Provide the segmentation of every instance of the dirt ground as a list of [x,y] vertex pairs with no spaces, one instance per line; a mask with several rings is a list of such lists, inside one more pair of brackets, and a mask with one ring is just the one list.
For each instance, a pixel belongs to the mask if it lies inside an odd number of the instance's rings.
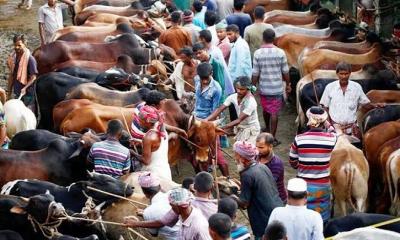
[[[28,10],[15,8],[20,1],[14,0],[0,0],[0,87],[6,87],[6,81],[8,74],[8,70],[6,64],[7,57],[12,50],[12,38],[15,33],[24,33],[28,40],[28,48],[32,51],[40,45],[39,35],[38,34],[37,11],[40,6],[46,2],[42,0],[33,1],[32,9]],[[275,153],[284,160],[285,166],[285,183],[289,179],[295,176],[295,172],[290,166],[288,162],[288,154],[290,146],[295,134],[296,129],[295,122],[295,111],[294,102],[286,105],[280,115],[277,137],[282,143],[274,149]],[[179,167],[180,171],[180,176],[174,176],[174,180],[180,183],[185,176],[193,176],[194,172],[190,164],[182,162]],[[228,157],[226,157],[229,162],[231,175],[234,177],[238,178],[238,176],[235,163]],[[247,221],[240,213],[239,216],[238,222],[248,225]],[[261,111],[259,111],[260,122],[264,128],[263,123]],[[225,149],[233,156],[231,148]],[[234,141],[230,139],[231,147]],[[68,20],[67,24],[71,22]]]

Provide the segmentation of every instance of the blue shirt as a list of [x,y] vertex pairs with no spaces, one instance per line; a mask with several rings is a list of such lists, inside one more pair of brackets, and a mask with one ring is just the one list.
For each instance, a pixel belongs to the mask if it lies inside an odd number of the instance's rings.
[[206,0],[203,5],[204,6],[206,6],[208,11],[212,11],[216,12],[218,8],[217,4],[215,0]]
[[250,78],[251,78],[252,72],[251,56],[249,47],[247,43],[243,38],[239,37],[238,37],[235,43],[233,43],[231,50],[228,67],[229,67],[229,73],[232,80],[235,81],[238,77],[242,76],[246,76]]
[[235,13],[231,14],[226,17],[226,21],[227,25],[234,24],[238,26],[239,28],[240,34],[243,38],[244,34],[244,31],[246,27],[252,24],[252,21],[250,15],[245,13],[239,12],[241,13]]
[[203,119],[204,119],[211,115],[214,111],[214,110],[218,108],[220,104],[220,99],[222,94],[222,90],[219,84],[213,79],[211,80],[209,85],[205,88],[202,91],[201,86],[201,84],[199,76],[196,76],[194,80],[195,82],[195,95],[196,97],[195,108],[194,112],[196,117]]

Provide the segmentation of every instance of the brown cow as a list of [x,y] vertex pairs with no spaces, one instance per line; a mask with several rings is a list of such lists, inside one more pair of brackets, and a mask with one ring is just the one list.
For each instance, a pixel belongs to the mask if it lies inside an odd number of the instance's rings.
[[254,8],[258,6],[262,6],[268,11],[272,9],[276,9],[285,10],[289,9],[289,1],[287,0],[273,0],[275,1],[267,0],[251,0],[246,2],[244,11],[247,13],[252,14],[253,14]]
[[315,13],[315,15],[299,16],[289,16],[282,14],[278,14],[264,19],[264,22],[267,23],[272,24],[277,23],[282,24],[301,25],[309,24],[314,22],[316,20],[317,16]]
[[[348,139],[348,136],[342,133],[339,133],[338,139],[330,159],[330,177],[334,196],[344,216],[347,215],[347,210],[346,203],[348,202],[356,211],[363,212],[366,210],[366,202],[368,194],[368,182],[369,172],[368,163],[363,154],[362,151],[352,145]],[[354,208],[353,198],[355,201],[355,206]]]
[[87,7],[81,12],[75,16],[75,21],[76,25],[80,25],[84,23],[88,17],[101,13],[105,13],[112,14],[122,16],[132,16],[138,13],[144,11],[130,6],[117,7],[113,6],[95,5],[91,6]]
[[[82,11],[83,11],[86,6],[91,6],[103,1],[104,0],[76,0],[74,6],[74,10],[76,14],[78,14]],[[126,1],[116,0],[107,0],[108,5],[111,6],[121,7],[125,7],[130,4],[133,0]]]
[[69,99],[71,100],[67,100],[60,102],[54,106],[53,111],[53,116],[54,130],[58,132],[59,132],[59,128],[61,124],[64,119],[68,114],[69,113],[75,109],[90,105],[93,103],[90,100],[86,99]]
[[112,24],[125,23],[129,23],[134,24],[134,29],[145,29],[151,26],[147,24],[149,24],[150,23],[146,22],[137,15],[130,16],[128,17],[107,13],[96,13],[87,18],[86,23],[85,21],[84,26],[95,26],[90,24],[91,23],[101,23]]

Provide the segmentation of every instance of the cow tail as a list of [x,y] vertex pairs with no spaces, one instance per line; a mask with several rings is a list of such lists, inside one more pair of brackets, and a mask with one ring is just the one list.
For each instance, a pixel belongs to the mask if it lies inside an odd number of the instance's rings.
[[34,84],[34,95],[36,107],[37,124],[36,128],[40,124],[41,116],[40,105],[38,100],[37,87],[37,81],[35,81]]
[[351,196],[352,190],[352,186],[354,178],[355,172],[356,170],[351,162],[347,162],[346,165],[345,170],[346,182],[348,187],[347,190],[347,200],[351,206],[356,212],[357,210],[357,209],[352,200]]

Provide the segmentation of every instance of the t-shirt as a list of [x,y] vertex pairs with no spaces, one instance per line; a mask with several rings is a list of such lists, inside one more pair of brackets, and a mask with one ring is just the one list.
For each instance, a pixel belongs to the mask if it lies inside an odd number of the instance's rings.
[[254,24],[247,26],[244,31],[244,38],[248,44],[250,49],[252,59],[254,56],[254,52],[258,49],[259,49],[263,42],[263,32],[267,29],[274,29],[272,25],[271,24],[263,23],[254,23]]
[[280,198],[274,178],[269,168],[262,164],[254,163],[240,173],[241,188],[240,199],[249,204],[247,209],[251,227],[255,236],[259,237],[263,236],[266,227],[268,223],[269,217],[273,209],[277,207],[284,206]]
[[287,201],[287,193],[284,184],[284,167],[283,162],[278,156],[274,154],[270,161],[266,164],[267,166],[271,171],[276,182],[279,193],[279,195],[282,201],[285,202]]
[[252,21],[250,15],[246,13],[241,12],[239,13],[233,13],[226,17],[226,21],[227,25],[234,24],[238,26],[239,28],[240,34],[243,38],[244,34],[244,31],[246,27],[252,24]]
[[250,94],[244,98],[240,104],[238,104],[237,93],[234,93],[227,97],[223,104],[226,106],[230,106],[232,103],[235,108],[238,115],[238,116],[242,113],[243,113],[249,116],[243,120],[239,125],[240,128],[246,128],[253,127],[260,128],[260,126],[258,118],[257,107],[257,103],[253,95],[251,94]]

